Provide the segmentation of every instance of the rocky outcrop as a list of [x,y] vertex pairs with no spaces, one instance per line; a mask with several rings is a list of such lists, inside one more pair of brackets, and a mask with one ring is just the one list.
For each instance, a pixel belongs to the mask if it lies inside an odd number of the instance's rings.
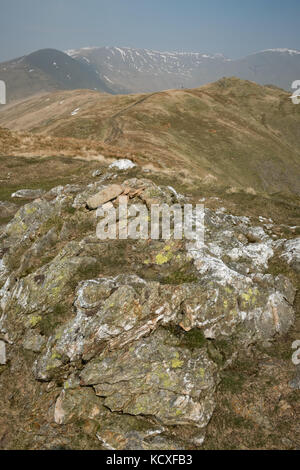
[[8,367],[6,355],[16,345],[32,356],[32,382],[46,388],[45,394],[55,391],[45,419],[59,426],[89,420],[93,434],[105,449],[182,449],[203,444],[206,428],[214,412],[216,391],[223,371],[238,358],[239,354],[256,345],[266,345],[288,332],[295,319],[293,306],[296,289],[285,276],[268,272],[269,262],[279,250],[282,260],[297,270],[297,240],[275,240],[264,225],[254,226],[249,218],[230,215],[225,210],[215,211],[205,209],[205,240],[139,240],[134,242],[117,240],[100,240],[95,236],[97,219],[86,207],[94,209],[109,201],[117,208],[119,195],[126,195],[129,206],[142,202],[147,207],[154,203],[181,204],[186,201],[171,188],[158,186],[150,180],[134,178],[112,184],[114,177],[106,173],[99,181],[86,187],[70,186],[55,188],[40,198],[22,207],[6,227],[2,241],[0,309],[0,363]]
[[284,242],[283,246],[283,250],[282,257],[293,269],[299,273],[300,273],[300,238],[296,238],[294,239],[288,240]]

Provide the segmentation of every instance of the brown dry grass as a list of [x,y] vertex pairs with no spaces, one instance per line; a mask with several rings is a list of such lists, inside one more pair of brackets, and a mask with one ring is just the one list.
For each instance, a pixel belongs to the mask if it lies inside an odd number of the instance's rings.
[[[51,149],[59,154],[71,155],[75,152],[89,157],[99,153],[109,157],[113,152],[117,156],[129,155],[144,164],[151,164],[166,171],[184,169],[191,175],[204,179],[209,175],[214,176],[216,185],[244,187],[252,187],[255,191],[266,192],[278,191],[299,193],[300,147],[298,132],[300,121],[300,109],[291,103],[286,92],[236,79],[225,79],[195,90],[176,90],[147,94],[113,96],[87,90],[59,92],[33,98],[0,112],[0,124],[14,130],[31,131],[38,139],[32,144],[23,140],[21,153],[36,155],[40,152],[49,156]],[[54,137],[50,146],[43,139],[46,135]],[[77,115],[71,113],[79,107]],[[14,154],[20,155],[15,147]]]

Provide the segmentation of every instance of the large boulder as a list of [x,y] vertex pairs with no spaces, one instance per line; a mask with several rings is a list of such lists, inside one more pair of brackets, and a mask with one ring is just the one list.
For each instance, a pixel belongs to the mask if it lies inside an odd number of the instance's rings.
[[98,396],[105,397],[104,405],[112,411],[134,415],[146,415],[155,417],[158,421],[165,425],[171,425],[190,424],[203,429],[208,423],[214,410],[213,393],[218,382],[217,365],[208,357],[206,349],[195,351],[182,347],[178,338],[165,329],[158,329],[149,337],[134,342],[121,352],[117,351],[104,353],[89,363],[81,373],[82,385],[93,385]]

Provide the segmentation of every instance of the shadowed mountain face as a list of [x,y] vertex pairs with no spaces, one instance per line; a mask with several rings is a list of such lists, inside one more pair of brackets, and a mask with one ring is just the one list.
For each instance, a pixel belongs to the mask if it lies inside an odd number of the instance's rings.
[[31,131],[63,138],[67,137],[94,140],[117,147],[125,152],[129,151],[138,156],[146,163],[166,171],[175,169],[179,172],[183,170],[209,184],[228,187],[251,188],[256,191],[300,193],[300,142],[299,138],[300,118],[300,107],[293,104],[285,91],[268,87],[263,87],[251,82],[234,79],[222,79],[215,83],[193,90],[177,90],[148,94],[114,96],[83,90],[59,92],[35,98],[3,110],[0,114],[0,125],[15,130]]
[[93,89],[104,92],[111,92],[110,88],[101,80],[96,71],[87,64],[75,60],[65,53],[52,49],[43,49],[26,56],[7,62],[0,64],[0,78],[6,82],[8,103],[15,100],[21,100],[33,95],[56,90],[85,89]]

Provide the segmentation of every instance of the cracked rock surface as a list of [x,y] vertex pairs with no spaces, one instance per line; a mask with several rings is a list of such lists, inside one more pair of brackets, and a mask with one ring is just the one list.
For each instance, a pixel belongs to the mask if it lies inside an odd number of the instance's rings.
[[297,289],[285,275],[268,271],[270,260],[277,256],[294,271],[299,273],[299,239],[274,239],[264,225],[254,225],[249,218],[230,215],[224,210],[205,209],[205,241],[171,240],[99,240],[96,236],[97,217],[94,209],[107,202],[118,207],[120,193],[126,194],[129,206],[139,203],[148,207],[156,203],[183,204],[188,200],[169,187],[159,186],[148,178],[124,178],[115,184],[113,173],[106,173],[98,182],[83,186],[68,185],[54,188],[18,210],[1,235],[0,286],[0,382],[23,373],[22,391],[26,407],[37,396],[32,413],[42,417],[35,442],[28,445],[39,449],[39,436],[47,435],[53,447],[59,445],[63,426],[74,426],[84,422],[82,430],[88,446],[107,449],[181,449],[198,448],[204,441],[206,429],[214,413],[218,388],[224,372],[244,353],[255,347],[265,347],[288,332],[295,322],[294,303]]

